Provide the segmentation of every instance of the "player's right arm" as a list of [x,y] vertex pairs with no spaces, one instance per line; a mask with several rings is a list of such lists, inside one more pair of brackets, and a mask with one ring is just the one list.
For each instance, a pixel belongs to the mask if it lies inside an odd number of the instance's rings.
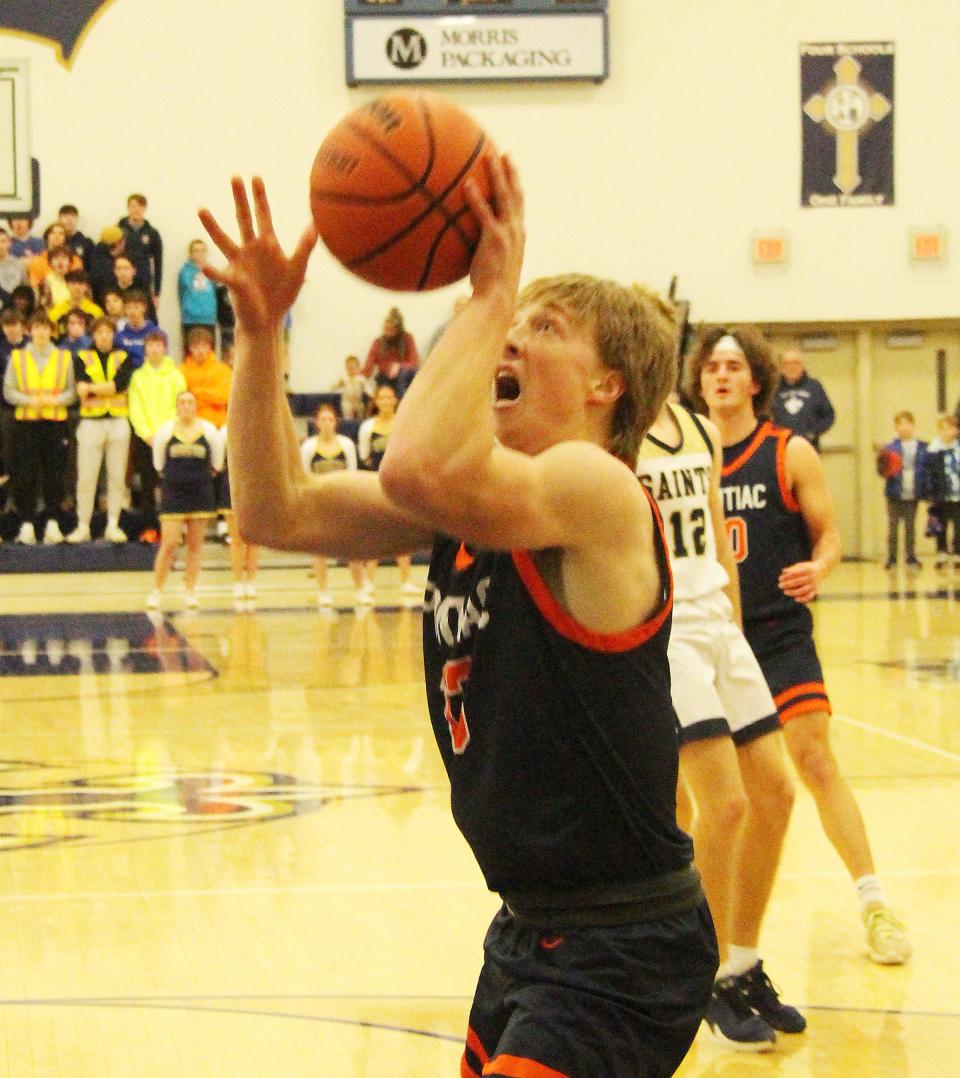
[[254,214],[242,180],[231,180],[240,238],[239,244],[230,238],[207,209],[199,211],[202,224],[229,264],[222,270],[204,267],[208,277],[229,288],[236,316],[234,371],[229,408],[231,431],[229,451],[233,504],[239,532],[246,541],[276,549],[342,557],[365,558],[407,553],[429,544],[433,536],[385,498],[375,473],[339,472],[318,476],[304,474],[295,429],[283,389],[280,337],[283,317],[298,295],[317,236],[314,226],[308,227],[289,259],[283,252],[276,237],[262,179],[253,179]]
[[816,450],[805,440],[796,437],[789,440],[786,452],[786,477],[788,486],[798,504],[803,521],[809,536],[812,549],[810,560],[788,566],[782,571],[778,582],[784,593],[803,603],[809,602],[816,597],[821,582],[840,562],[842,548],[835,510],[821,459]]

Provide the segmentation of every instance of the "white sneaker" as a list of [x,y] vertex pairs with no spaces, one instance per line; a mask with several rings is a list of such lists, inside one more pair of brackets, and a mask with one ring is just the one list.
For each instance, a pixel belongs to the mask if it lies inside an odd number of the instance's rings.
[[112,543],[119,544],[127,543],[127,534],[117,525],[108,526],[104,534],[104,539]]
[[247,594],[246,590],[246,586],[244,582],[235,582],[233,586],[233,600],[245,600]]
[[44,531],[43,542],[46,545],[55,545],[63,542],[64,538],[57,522],[54,518],[48,518]]
[[153,589],[149,594],[146,601],[146,606],[148,610],[156,610],[160,608],[161,604],[161,592],[157,589]]
[[66,542],[73,544],[91,541],[91,535],[89,526],[79,524],[76,528],[67,535]]
[[34,526],[31,522],[24,522],[21,526],[15,540],[16,543],[27,545],[34,545],[36,541]]
[[246,597],[250,600],[256,600],[257,596],[256,584],[251,581],[246,583]]
[[355,604],[362,606],[371,606],[374,602],[373,590],[364,587],[358,590],[355,594]]
[[321,609],[333,606],[332,594],[328,591],[319,591],[317,598],[318,605]]
[[199,601],[195,591],[187,589],[184,594],[184,604],[187,609],[197,609],[199,606]]
[[407,581],[401,585],[400,589],[403,594],[412,595],[421,595],[424,590],[412,581]]

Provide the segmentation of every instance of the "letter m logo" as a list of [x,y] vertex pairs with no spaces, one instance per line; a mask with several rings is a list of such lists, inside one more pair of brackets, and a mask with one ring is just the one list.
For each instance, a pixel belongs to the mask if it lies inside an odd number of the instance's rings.
[[388,37],[386,45],[386,54],[390,62],[396,67],[403,69],[410,69],[419,66],[425,59],[427,52],[426,40],[416,29],[402,28],[395,31]]

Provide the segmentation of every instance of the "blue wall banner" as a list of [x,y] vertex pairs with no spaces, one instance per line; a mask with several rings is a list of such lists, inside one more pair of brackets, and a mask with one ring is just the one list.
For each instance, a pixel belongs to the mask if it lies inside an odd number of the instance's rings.
[[846,43],[801,44],[800,53],[802,132],[802,205],[809,207],[866,206],[889,206],[894,204],[894,44],[890,42]]
[[71,0],[67,3],[40,3],[35,0],[1,0],[0,5],[0,32],[11,31],[33,37],[47,40],[56,47],[59,59],[68,66],[72,61],[74,52],[93,19],[113,0]]

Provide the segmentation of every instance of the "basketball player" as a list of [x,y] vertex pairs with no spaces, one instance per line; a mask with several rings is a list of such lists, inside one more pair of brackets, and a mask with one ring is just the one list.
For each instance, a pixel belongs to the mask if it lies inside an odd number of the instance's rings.
[[720,432],[724,463],[721,484],[726,525],[739,573],[745,634],[760,664],[777,705],[790,756],[815,799],[822,825],[856,884],[871,960],[881,964],[902,964],[913,953],[904,927],[889,909],[874,864],[862,816],[851,789],[839,769],[829,741],[830,705],[812,635],[813,619],[808,605],[816,596],[821,582],[840,560],[840,538],[821,460],[807,441],[767,421],[776,374],[770,348],[753,326],[728,331],[715,328],[704,336],[689,364],[690,397],[706,407]]
[[641,447],[637,474],[659,504],[672,554],[675,603],[669,650],[673,702],[680,722],[680,772],[695,797],[697,809],[693,831],[697,863],[717,930],[723,965],[705,1018],[716,1036],[737,1048],[763,1051],[775,1044],[776,1032],[801,1033],[807,1024],[797,1009],[783,1004],[764,970],[758,947],[761,922],[772,888],[793,801],[793,783],[789,776],[777,712],[761,670],[741,631],[737,572],[725,533],[719,483],[721,468],[719,435],[714,425],[669,400],[662,408]]
[[291,259],[284,256],[274,235],[262,180],[253,180],[256,227],[242,181],[232,181],[241,243],[231,240],[206,210],[200,217],[229,266],[210,275],[230,287],[237,313],[237,347],[230,420],[240,435],[230,445],[239,526],[252,542],[342,557],[389,557],[434,542],[424,614],[424,656],[429,712],[452,787],[452,810],[491,887],[505,899],[488,932],[461,1068],[462,1076],[550,1074],[558,1078],[657,1078],[675,1073],[707,1008],[717,964],[716,941],[686,835],[675,825],[677,750],[666,650],[672,600],[666,551],[655,508],[631,471],[638,443],[671,385],[677,334],[670,312],[654,294],[578,276],[536,282],[517,295],[524,241],[522,197],[512,164],[495,159],[490,166],[495,210],[469,184],[470,205],[484,228],[471,270],[473,296],[448,328],[404,398],[380,472],[304,475],[283,393],[278,344],[280,319],[297,295],[317,234],[308,228]]

